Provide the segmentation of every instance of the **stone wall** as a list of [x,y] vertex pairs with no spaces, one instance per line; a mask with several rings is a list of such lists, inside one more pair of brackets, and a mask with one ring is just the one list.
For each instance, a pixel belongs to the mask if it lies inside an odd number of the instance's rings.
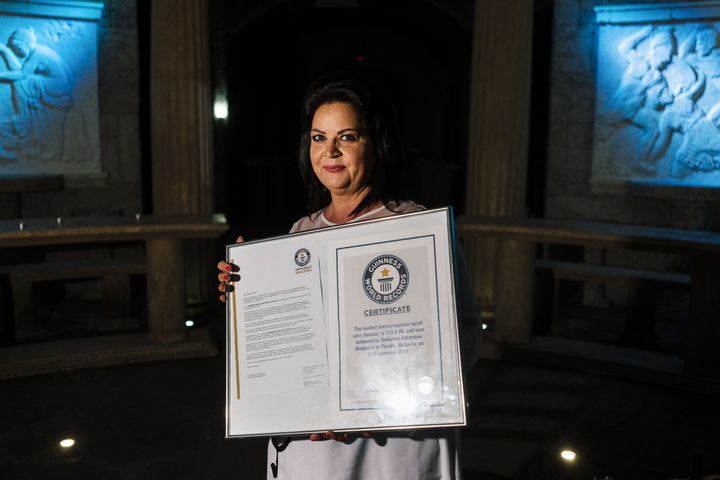
[[600,5],[614,5],[647,3],[658,4],[654,1],[556,0],[554,7],[550,126],[549,132],[545,213],[548,218],[578,219],[714,230],[720,228],[720,201],[717,194],[674,188],[655,188],[642,191],[609,193],[593,192],[590,182],[593,150],[593,130],[595,111],[595,87],[598,33],[593,7]]
[[[652,1],[555,0],[554,7],[551,79],[551,99],[549,127],[545,213],[548,218],[575,219],[708,230],[720,230],[720,195],[715,191],[663,187],[633,191],[603,192],[593,188],[590,181],[593,161],[593,136],[596,102],[596,83],[598,29],[595,19],[594,6],[650,3],[658,4]],[[689,271],[689,258],[654,253],[586,248],[583,254],[587,262],[685,272]],[[632,295],[632,285],[616,281],[605,285],[587,284],[584,293],[585,304],[625,304]]]
[[98,25],[98,88],[102,176],[77,180],[66,179],[64,189],[29,193],[23,193],[20,200],[20,212],[24,218],[70,215],[126,214],[131,215],[142,211],[141,152],[140,141],[140,97],[139,50],[136,0],[106,0],[101,20]]
[[[0,180],[0,219],[49,217],[80,215],[132,215],[143,210],[142,185],[140,82],[140,65],[137,6],[137,0],[105,0],[102,16],[97,26],[98,50],[97,67],[101,174],[68,178],[63,181],[14,178]],[[45,312],[36,316],[35,321],[47,327],[50,321],[63,322],[70,309],[58,314],[67,305],[83,305],[80,309],[69,314],[69,328],[95,329],[93,321],[99,314],[88,300],[98,303],[102,292],[98,279],[63,283],[61,291],[59,284],[53,286],[53,295],[43,300]],[[80,247],[64,246],[41,248],[4,249],[0,254],[0,264],[15,264],[21,262],[38,262],[44,260],[70,260],[127,256],[137,257],[142,255],[142,246],[98,246],[93,248],[84,244]],[[0,343],[12,330],[12,312],[8,303],[11,295],[6,287],[0,290]],[[50,320],[51,313],[61,319]]]

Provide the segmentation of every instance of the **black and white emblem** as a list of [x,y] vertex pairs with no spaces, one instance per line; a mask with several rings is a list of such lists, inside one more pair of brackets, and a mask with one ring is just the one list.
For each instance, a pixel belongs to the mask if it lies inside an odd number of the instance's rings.
[[311,257],[310,253],[307,249],[303,248],[298,250],[295,254],[295,262],[299,267],[303,267],[307,265],[310,261]]
[[407,289],[409,278],[409,273],[405,264],[399,257],[392,255],[382,255],[372,260],[366,267],[363,274],[363,288],[368,297],[377,303],[388,304],[396,301],[404,294]]

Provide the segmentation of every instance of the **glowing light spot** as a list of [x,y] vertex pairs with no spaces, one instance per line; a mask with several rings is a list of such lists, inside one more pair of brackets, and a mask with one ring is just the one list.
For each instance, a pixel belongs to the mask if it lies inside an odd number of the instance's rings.
[[194,322],[193,320],[186,320],[185,324],[187,328],[188,327],[193,327],[195,323]]
[[69,448],[73,447],[76,443],[74,439],[70,438],[67,438],[60,441],[59,444],[62,448]]
[[417,388],[419,392],[425,395],[430,394],[434,389],[434,384],[433,380],[429,377],[425,376],[418,381]]
[[406,395],[395,395],[390,398],[387,402],[387,406],[396,411],[402,414],[408,414],[413,412],[417,407],[416,401],[413,397]]
[[217,119],[224,120],[228,118],[229,112],[229,107],[227,101],[224,97],[219,97],[215,99],[214,108],[214,117]]
[[482,330],[487,330],[488,326],[487,324],[483,323],[482,326]]
[[569,463],[575,462],[577,455],[575,452],[571,450],[565,449],[560,452],[560,455],[563,460]]

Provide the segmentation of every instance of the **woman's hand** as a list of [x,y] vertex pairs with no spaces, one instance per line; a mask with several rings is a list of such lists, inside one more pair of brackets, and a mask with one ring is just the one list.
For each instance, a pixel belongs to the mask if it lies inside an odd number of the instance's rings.
[[[323,433],[311,433],[309,439],[312,441],[316,441],[333,440],[344,443],[351,443],[358,435],[357,433],[337,433],[332,431],[328,431]],[[368,439],[371,435],[370,432],[360,432],[359,435]]]
[[[227,298],[226,294],[233,291],[233,287],[232,282],[240,281],[241,276],[237,273],[241,269],[236,265],[222,260],[218,262],[217,267],[220,272],[218,275],[218,291],[221,292],[219,299],[222,302],[226,302]],[[244,242],[244,238],[240,235],[235,242],[240,243]]]

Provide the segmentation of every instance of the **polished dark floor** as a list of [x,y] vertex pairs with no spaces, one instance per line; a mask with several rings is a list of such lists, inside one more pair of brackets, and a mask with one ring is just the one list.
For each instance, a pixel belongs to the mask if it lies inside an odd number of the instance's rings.
[[[262,479],[265,474],[265,441],[261,439],[224,440],[224,361],[222,357],[128,365],[14,379],[0,382],[0,480],[37,479]],[[559,369],[482,359],[467,383],[473,399],[470,426],[463,431],[463,462],[466,479],[687,479],[693,449],[704,449],[704,474],[720,474],[720,398],[569,369]],[[564,448],[572,448],[578,455],[574,464],[563,463],[558,453]],[[71,451],[61,451],[58,441],[73,436],[78,442]]]

